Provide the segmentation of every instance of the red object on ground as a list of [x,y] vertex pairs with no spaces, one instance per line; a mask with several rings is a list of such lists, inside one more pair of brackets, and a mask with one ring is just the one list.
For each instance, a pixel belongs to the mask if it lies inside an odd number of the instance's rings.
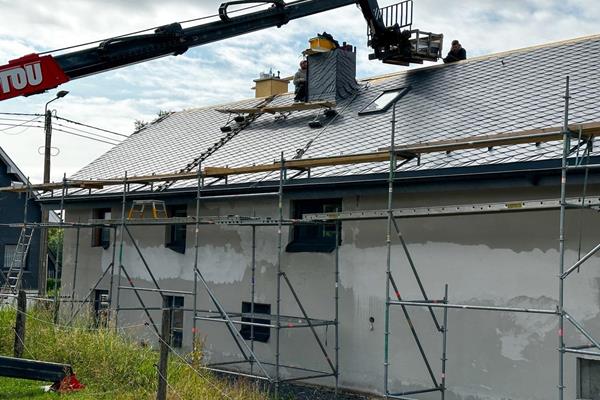
[[0,66],[0,101],[19,96],[26,96],[46,91],[46,90],[55,88],[59,85],[69,81],[69,77],[65,74],[53,57],[49,55],[41,56],[37,54],[32,54],[10,61],[7,65]]
[[80,383],[74,374],[67,375],[60,381],[55,382],[51,387],[51,390],[61,393],[81,390],[85,388],[85,385]]

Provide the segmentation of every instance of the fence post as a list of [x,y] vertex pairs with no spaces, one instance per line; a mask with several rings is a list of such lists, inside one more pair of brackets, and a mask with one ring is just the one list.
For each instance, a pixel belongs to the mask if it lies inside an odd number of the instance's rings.
[[167,390],[167,384],[168,362],[170,340],[171,322],[172,315],[170,305],[166,297],[163,295],[163,305],[161,325],[160,356],[158,367],[158,381],[157,400],[166,400]]
[[14,357],[19,358],[23,356],[25,338],[26,318],[26,309],[27,303],[26,292],[23,290],[19,290],[17,300],[17,310],[15,325],[14,352]]

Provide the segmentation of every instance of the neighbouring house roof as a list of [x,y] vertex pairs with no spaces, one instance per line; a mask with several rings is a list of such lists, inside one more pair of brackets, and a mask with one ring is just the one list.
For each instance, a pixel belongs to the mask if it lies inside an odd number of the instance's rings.
[[13,181],[17,181],[24,184],[27,184],[28,179],[22,172],[18,167],[14,161],[9,157],[5,150],[0,147],[0,159],[7,167],[7,173]]
[[[322,129],[311,129],[308,124],[320,111],[316,110],[296,111],[284,118],[268,114],[263,115],[202,163],[203,167],[233,167],[269,163],[280,159],[281,151],[286,159],[293,159],[299,149],[306,149],[302,159],[370,152],[390,145],[391,110],[381,114],[359,115],[360,111],[385,90],[410,86],[408,93],[397,104],[396,144],[410,144],[488,134],[562,125],[564,112],[565,78],[570,76],[571,104],[569,115],[571,124],[600,121],[600,34],[557,43],[484,56],[456,63],[409,70],[359,81],[361,87],[355,96],[337,103],[338,116]],[[233,103],[176,112],[132,136],[77,172],[72,179],[96,179],[137,175],[171,173],[179,171],[224,135],[220,129],[231,117],[215,109],[254,107],[262,99],[249,99]],[[561,158],[562,145],[559,141],[539,144],[525,144],[485,149],[473,149],[423,155],[418,163],[414,159],[401,167],[401,171],[428,170],[442,170],[447,168],[533,161]],[[311,178],[383,173],[389,165],[384,162],[311,169]],[[271,180],[277,180],[277,173],[231,176],[227,184]],[[271,105],[293,104],[293,94],[277,97]],[[196,181],[177,181],[170,189],[195,187]],[[95,193],[119,192],[121,187],[108,187]],[[305,179],[307,174],[301,174],[293,179]]]

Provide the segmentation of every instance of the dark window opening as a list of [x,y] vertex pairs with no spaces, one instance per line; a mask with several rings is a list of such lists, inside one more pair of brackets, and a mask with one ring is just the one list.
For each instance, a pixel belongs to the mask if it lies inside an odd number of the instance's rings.
[[[252,340],[252,332],[254,335],[254,340],[261,342],[268,342],[270,335],[270,328],[263,326],[242,325],[240,333],[243,338],[247,340]],[[270,319],[257,318],[257,315],[262,314],[270,315],[271,311],[271,304],[266,304],[258,303],[254,302],[254,311],[255,317],[242,317],[242,322],[247,322],[261,324],[270,324]],[[252,302],[242,302],[242,314],[252,314]]]
[[600,399],[600,360],[577,358],[577,399],[593,400]]
[[382,92],[379,96],[361,110],[358,114],[363,115],[386,112],[390,107],[407,93],[410,88],[406,87],[404,88],[395,89]]
[[95,327],[100,328],[100,327],[105,328],[108,326],[109,308],[109,291],[104,289],[96,289],[94,292],[94,319]]
[[183,343],[183,328],[184,312],[183,308],[184,304],[184,297],[180,296],[165,296],[167,303],[168,307],[172,308],[171,321],[170,334],[170,338],[171,346],[175,348],[181,348]]
[[[102,247],[107,250],[110,246],[110,227],[94,227],[92,234],[92,247]],[[107,220],[111,219],[111,208],[103,208],[101,209],[93,209],[93,219],[102,220]]]
[[[286,252],[330,252],[334,250],[336,246],[336,224],[330,224],[298,225],[292,227],[292,240],[286,247]],[[292,203],[292,218],[297,219],[301,219],[304,214],[333,212],[342,210],[342,199],[318,199],[316,200],[297,200]],[[341,235],[338,243],[341,244]]]
[[[186,246],[186,233],[187,229],[185,224],[175,224],[173,225],[168,225],[166,232],[166,247],[171,249],[184,255]],[[177,205],[168,207],[167,211],[169,218],[187,217],[187,205]]]

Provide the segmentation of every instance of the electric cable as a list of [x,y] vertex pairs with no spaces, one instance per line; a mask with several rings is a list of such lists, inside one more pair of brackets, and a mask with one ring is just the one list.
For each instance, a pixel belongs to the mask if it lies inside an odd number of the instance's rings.
[[113,142],[105,140],[95,138],[76,133],[68,131],[58,128],[53,128],[53,131],[56,131],[68,134],[95,141],[105,143],[105,144],[116,145],[120,143],[118,142]]
[[[100,43],[108,40],[121,38],[153,31],[161,27],[162,26],[157,26],[120,35],[113,37],[88,42],[56,49],[46,51],[38,53],[38,55],[43,55],[71,49],[78,48],[89,45]],[[180,24],[192,22],[214,18],[219,16],[219,13],[210,15],[189,20],[179,21]],[[264,4],[258,4],[256,5],[250,6],[238,9],[230,12],[230,14],[236,13],[261,6],[264,6]]]
[[72,132],[73,131],[78,132],[83,134],[87,134],[93,136],[103,139],[112,141],[121,142],[117,139],[105,136],[95,133],[87,131],[77,128],[69,126],[64,125],[59,123],[53,124],[53,130],[57,128],[54,128],[56,126],[62,127],[63,129],[67,129]]
[[123,134],[119,133],[105,129],[75,121],[66,118],[55,116],[53,117],[57,119],[57,120],[61,120],[85,127],[91,128],[108,133],[109,133],[127,138],[130,136]]
[[14,128],[22,126],[29,123],[34,122],[40,118],[39,116],[36,116],[31,119],[18,124],[16,124],[7,128],[0,129],[0,132],[4,132],[10,129],[14,129]]

